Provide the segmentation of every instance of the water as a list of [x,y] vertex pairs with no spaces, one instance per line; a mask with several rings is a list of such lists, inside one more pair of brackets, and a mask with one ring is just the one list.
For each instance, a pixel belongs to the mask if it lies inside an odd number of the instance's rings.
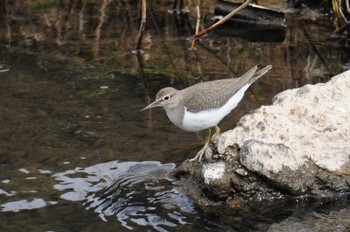
[[[347,197],[336,199],[285,199],[274,202],[265,202],[250,209],[234,210],[227,206],[199,207],[183,193],[176,180],[168,175],[174,167],[186,159],[193,157],[204,139],[205,132],[196,134],[182,131],[171,124],[161,109],[139,113],[139,111],[153,99],[158,89],[167,86],[182,88],[198,82],[242,74],[256,64],[275,66],[270,73],[253,85],[238,108],[220,124],[223,131],[232,128],[242,115],[264,104],[269,104],[274,95],[285,89],[298,87],[308,83],[326,82],[329,77],[342,71],[349,62],[349,49],[340,41],[332,41],[328,39],[332,31],[332,25],[327,18],[320,17],[315,22],[291,19],[284,42],[252,42],[234,37],[221,37],[219,33],[213,32],[200,40],[192,51],[186,38],[192,34],[194,18],[190,15],[186,18],[168,13],[173,3],[167,0],[161,3],[149,2],[149,16],[146,27],[141,58],[133,55],[139,24],[137,1],[123,2],[111,1],[106,7],[93,3],[82,2],[37,4],[18,1],[7,3],[7,18],[1,20],[7,25],[1,28],[0,69],[0,231],[127,231],[132,229],[138,231],[241,231],[292,230],[293,226],[306,229],[321,221],[325,229],[349,228],[348,217],[349,203]],[[210,3],[204,3],[203,8],[204,23],[210,23]],[[190,5],[189,12],[195,9]]]
[[83,205],[88,210],[95,211],[104,222],[109,221],[111,217],[115,217],[126,229],[132,229],[136,225],[153,228],[159,231],[166,231],[166,228],[171,228],[180,225],[187,224],[187,216],[181,215],[185,213],[189,215],[195,212],[193,203],[178,191],[167,178],[169,173],[175,166],[174,164],[163,164],[155,161],[133,162],[124,162],[113,161],[106,163],[102,163],[82,169],[78,168],[53,175],[59,183],[53,187],[60,191],[64,191],[60,198],[70,201],[84,201]]

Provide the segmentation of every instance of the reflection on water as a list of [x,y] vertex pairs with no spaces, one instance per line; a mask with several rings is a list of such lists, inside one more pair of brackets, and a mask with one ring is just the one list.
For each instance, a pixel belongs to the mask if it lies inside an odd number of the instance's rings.
[[112,162],[98,164],[87,168],[79,168],[52,175],[59,183],[54,186],[57,190],[64,191],[61,198],[71,201],[85,201],[84,205],[87,210],[92,210],[98,214],[102,220],[108,221],[109,217],[116,217],[125,228],[133,229],[135,224],[140,226],[151,227],[158,231],[163,231],[168,227],[175,227],[179,225],[188,223],[186,214],[193,214],[195,211],[191,201],[180,193],[168,178],[168,174],[176,166],[173,164],[162,164],[159,162],[150,161],[138,162],[126,162],[110,161]]
[[0,73],[7,72],[10,70],[9,67],[8,67],[5,65],[0,64]]
[[[11,211],[14,212],[19,212],[22,210],[30,210],[39,208],[47,206],[47,203],[42,199],[36,198],[31,201],[26,200],[22,200],[11,202],[5,203],[1,205],[0,206],[2,207],[2,211],[5,212]],[[55,204],[58,202],[48,202],[51,204]],[[8,194],[5,195],[9,196]]]

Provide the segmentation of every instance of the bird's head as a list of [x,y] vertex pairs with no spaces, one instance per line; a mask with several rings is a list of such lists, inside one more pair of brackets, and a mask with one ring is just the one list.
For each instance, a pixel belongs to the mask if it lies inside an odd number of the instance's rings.
[[179,98],[178,93],[177,95],[178,90],[174,88],[170,87],[167,87],[162,89],[157,93],[155,101],[150,104],[142,109],[141,111],[157,107],[162,107],[166,110],[174,108],[178,105],[180,99]]

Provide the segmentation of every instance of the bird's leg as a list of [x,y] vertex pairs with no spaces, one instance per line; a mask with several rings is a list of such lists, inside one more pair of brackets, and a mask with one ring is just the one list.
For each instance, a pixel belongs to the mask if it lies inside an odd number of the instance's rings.
[[[196,156],[188,161],[192,162],[198,159],[199,162],[201,162],[201,159],[205,151],[209,146],[209,144],[211,140],[212,136],[211,138],[211,130],[210,128],[208,129],[209,133],[208,136],[206,138],[205,143],[201,150],[197,152]],[[216,128],[214,129],[216,130]],[[214,132],[216,133],[216,131]]]
[[215,129],[215,133],[211,136],[210,141],[210,142],[214,142],[217,138],[220,133],[220,129],[216,124]]
[[205,143],[206,144],[208,144],[210,142],[211,134],[211,130],[209,127],[208,132],[209,132],[206,138]]
[[197,153],[195,157],[189,160],[190,162],[194,161],[198,159],[199,162],[201,162],[202,157],[205,151],[209,146],[210,141],[211,142],[214,142],[217,138],[220,133],[220,129],[216,124],[215,128],[215,132],[212,136],[211,134],[211,130],[210,128],[208,129],[209,133],[207,137],[206,138],[205,143],[201,150]]

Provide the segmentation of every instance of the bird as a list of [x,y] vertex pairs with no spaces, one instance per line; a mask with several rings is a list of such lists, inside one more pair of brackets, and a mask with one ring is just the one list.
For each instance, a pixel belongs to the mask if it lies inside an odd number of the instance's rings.
[[[209,147],[210,142],[213,142],[218,137],[220,130],[218,123],[235,108],[242,99],[249,86],[270,70],[273,65],[269,65],[257,72],[257,65],[238,78],[228,78],[198,83],[181,90],[176,89],[172,87],[166,87],[158,91],[155,100],[140,111],[157,107],[161,107],[165,110],[168,117],[174,125],[186,131],[193,132],[197,132],[208,128],[209,134],[206,138],[205,143],[202,149],[198,151],[195,157],[189,161],[197,161],[201,162],[205,150]],[[215,127],[215,133],[211,136],[211,128]]]

